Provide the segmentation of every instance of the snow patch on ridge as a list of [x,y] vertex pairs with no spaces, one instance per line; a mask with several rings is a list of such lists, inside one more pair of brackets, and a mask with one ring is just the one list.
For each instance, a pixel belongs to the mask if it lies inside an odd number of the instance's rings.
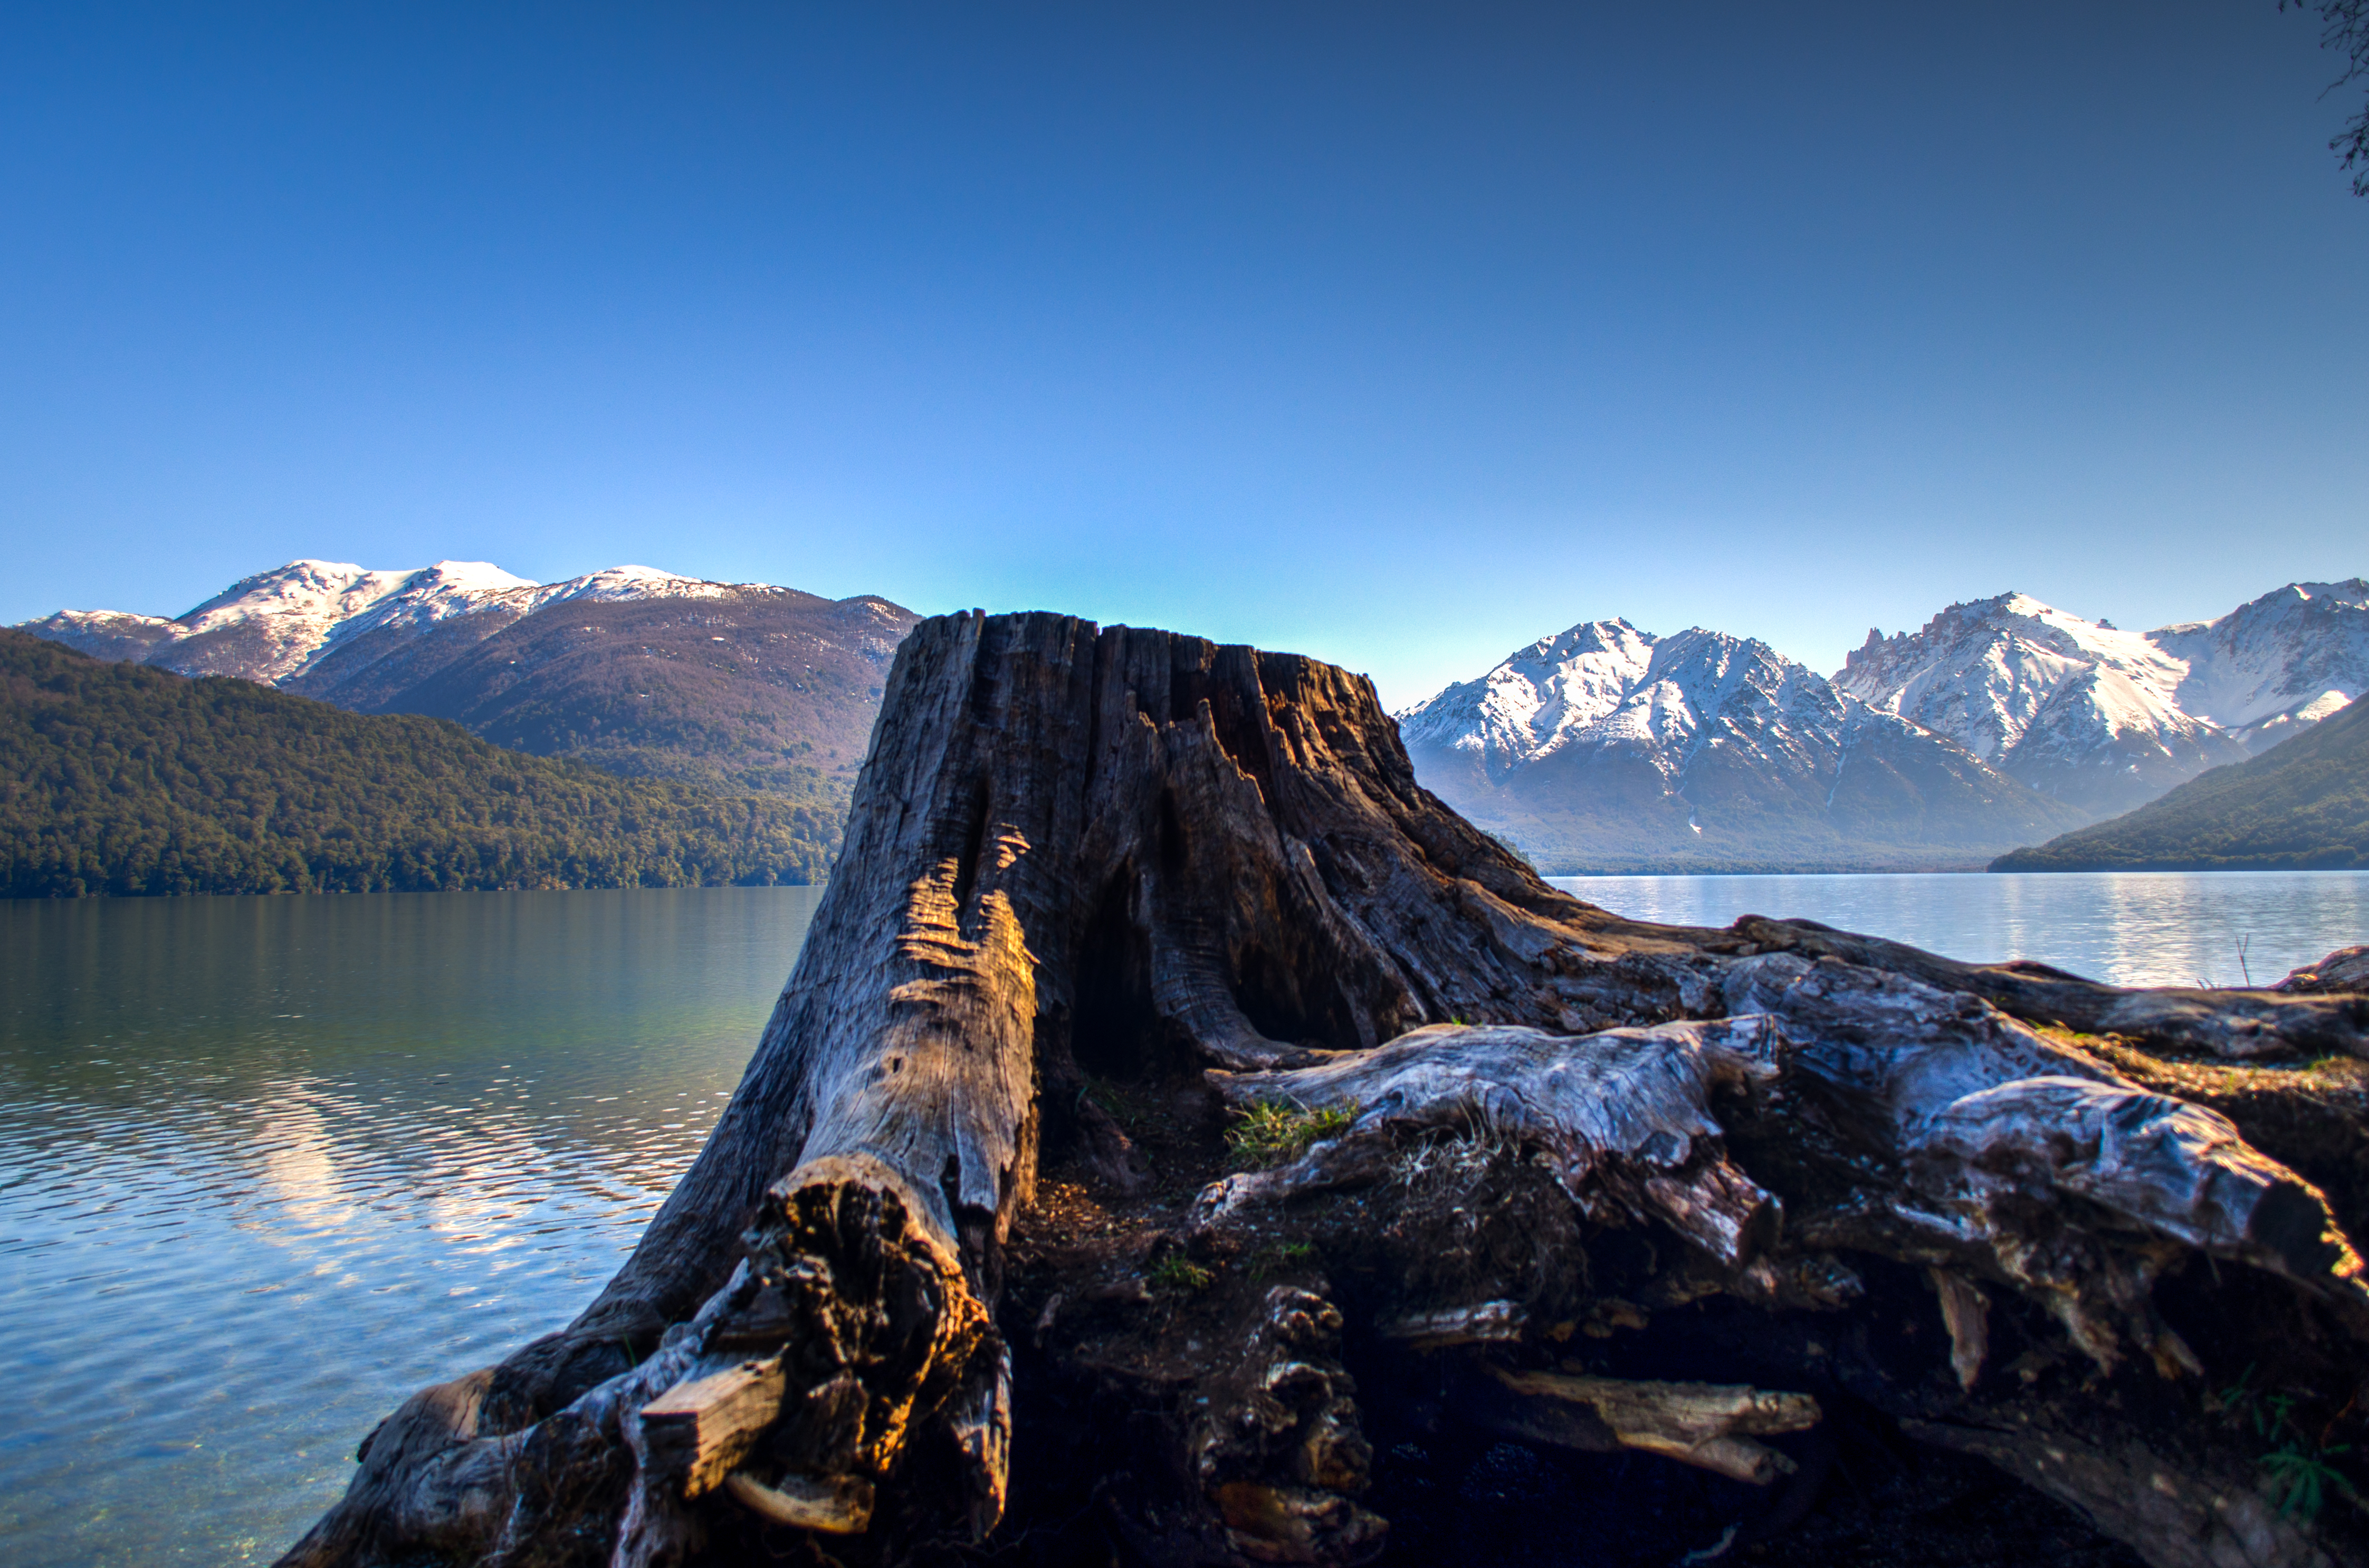
[[2129,809],[2207,768],[2237,760],[2326,716],[2369,688],[2369,583],[2356,578],[2340,583],[2292,584],[2215,620],[2134,634],[2075,615],[2018,592],[1950,606],[1917,631],[1887,638],[1873,631],[1836,679],[1848,694],[1941,734],[2035,788],[2102,814]]
[[1655,638],[1618,619],[1582,624],[1516,652],[1480,679],[1452,686],[1400,715],[1402,732],[1411,746],[1420,739],[1477,754],[1492,778],[1580,738],[1628,700],[1651,664]]
[[2229,730],[2257,751],[2327,716],[2369,689],[2369,579],[2356,578],[2341,581],[2293,584],[2248,603],[2214,622],[2169,625],[2148,635],[2154,643],[2185,661],[2189,670],[2177,693],[2185,711]]
[[2058,718],[2116,733],[2193,732],[2198,727],[2180,712],[2175,693],[2188,672],[2186,662],[2157,648],[2146,636],[2086,620],[2020,592],[1951,606],[1917,633],[1883,639],[1871,632],[1869,643],[1850,655],[1836,683],[1848,694],[1946,736],[1985,761],[1998,764],[2016,751],[2060,699],[2082,710],[2076,721],[2067,706]]
[[717,583],[637,565],[620,566],[555,583],[537,583],[485,562],[442,561],[420,569],[386,570],[307,558],[243,579],[175,620],[109,611],[64,612],[24,624],[22,628],[107,658],[137,656],[149,660],[184,645],[201,672],[230,674],[272,685],[302,674],[353,637],[384,627],[421,625],[459,616],[501,612],[517,616],[565,601],[612,601],[648,598],[715,599],[745,592],[772,592],[770,585]]
[[1851,708],[1824,678],[1759,642],[1697,627],[1664,639],[1619,619],[1585,623],[1519,650],[1480,679],[1454,685],[1396,715],[1410,751],[1436,749],[1473,755],[1493,783],[1562,751],[1621,750],[1646,762],[1661,776],[1665,792],[1677,795],[1691,764],[1706,750],[1727,744],[1788,768],[1808,768],[1810,753],[1837,744]]

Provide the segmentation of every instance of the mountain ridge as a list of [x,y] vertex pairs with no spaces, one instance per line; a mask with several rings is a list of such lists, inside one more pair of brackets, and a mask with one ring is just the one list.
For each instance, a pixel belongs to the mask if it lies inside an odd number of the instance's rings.
[[179,617],[166,618],[114,611],[61,611],[17,627],[101,658],[131,658],[185,674],[224,674],[275,686],[300,676],[347,642],[378,630],[490,615],[505,624],[555,603],[656,597],[714,598],[772,585],[720,583],[628,564],[548,584],[519,577],[489,563],[442,560],[422,568],[388,570],[312,558],[302,558],[239,580]]
[[1482,677],[1453,686],[1397,715],[1421,782],[1465,816],[1519,847],[1549,874],[1603,872],[1975,868],[2007,845],[2079,819],[1926,730],[1846,696],[1824,677],[1759,642],[1699,627],[1662,638],[1619,620],[1583,623],[1516,652]]
[[2280,588],[2215,619],[2132,634],[2015,592],[1950,605],[1916,632],[1871,635],[1830,681],[1757,641],[1699,628],[1660,638],[1621,619],[1584,622],[1516,650],[1480,677],[1453,684],[1395,715],[1425,784],[1553,870],[1974,869],[2003,851],[2132,808],[2214,767],[2233,763],[2307,728],[2369,688],[2369,579]]
[[[1950,605],[1915,632],[1871,635],[1829,679],[1756,641],[1700,627],[1659,637],[1619,618],[1578,623],[1401,712],[1402,733],[1427,786],[1555,870],[1973,869],[2003,852],[2124,810],[2305,730],[2369,688],[2369,579],[2289,584],[2215,619],[2131,634],[2014,592]],[[177,618],[63,610],[22,628],[93,654],[194,674],[233,674],[366,714],[413,713],[451,719],[503,746],[728,793],[752,790],[842,813],[895,647],[918,617],[876,595],[833,601],[775,585],[721,583],[633,565],[540,584],[484,562],[446,561],[403,572],[306,558],[243,579]]]
[[243,579],[177,618],[64,610],[19,628],[101,658],[138,662],[188,675],[232,675],[367,714],[411,713],[456,721],[486,739],[532,754],[584,761],[625,776],[671,779],[727,794],[753,791],[818,807],[838,821],[866,746],[889,659],[917,615],[876,595],[833,600],[775,585],[719,583],[638,566],[616,567],[553,583],[536,583],[486,563],[447,561],[405,572],[305,558]]
[[2132,634],[2015,592],[1950,605],[1917,630],[1886,637],[1874,630],[1835,678],[1854,697],[1941,734],[2022,783],[2100,818],[2127,811],[2211,767],[2239,761],[2329,715],[2369,689],[2369,580],[2288,584],[2214,619]]

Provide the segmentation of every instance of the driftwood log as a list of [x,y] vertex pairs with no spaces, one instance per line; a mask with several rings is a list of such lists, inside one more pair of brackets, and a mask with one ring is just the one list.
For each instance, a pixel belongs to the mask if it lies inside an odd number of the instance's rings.
[[[1631,1469],[1598,1513],[1529,1526],[1642,1544],[1627,1560],[1705,1562],[1757,1541],[1763,1556],[1840,1484],[1882,1490],[1873,1461],[1967,1466],[2055,1501],[2099,1551],[2172,1565],[2369,1563],[2361,1503],[2369,1295],[2352,1240],[2369,1220],[2369,997],[2115,989],[2032,964],[1970,965],[1807,923],[1748,918],[1721,932],[1629,922],[1561,893],[1422,789],[1368,683],[1315,660],[1047,614],[926,621],[898,652],[835,876],[745,1077],[707,1144],[616,1277],[567,1329],[405,1402],[364,1441],[349,1492],[281,1561],[287,1565],[1000,1562],[1308,1562],[1425,1560],[1408,1519],[1454,1514],[1440,1477],[1482,1452]],[[1711,1491],[1651,1529],[1619,1516],[1688,1475]]]

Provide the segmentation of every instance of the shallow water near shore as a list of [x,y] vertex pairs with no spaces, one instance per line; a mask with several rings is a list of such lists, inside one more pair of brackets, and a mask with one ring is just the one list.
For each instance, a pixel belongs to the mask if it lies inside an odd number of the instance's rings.
[[807,928],[818,888],[0,902],[0,1298],[9,1327],[0,1356],[20,1414],[0,1439],[0,1560],[20,1567],[271,1561],[344,1489],[357,1441],[404,1396],[566,1323],[608,1276],[701,1143],[738,1079]]
[[[565,1323],[605,1280],[696,1150],[738,1079],[811,918],[820,890],[795,888],[0,903],[0,1358],[19,1413],[0,1439],[0,1559],[15,1568],[269,1562],[343,1490],[357,1441],[403,1397]],[[1744,912],[1805,917],[1972,958],[2034,957],[2122,983],[2237,981],[2239,941],[2257,982],[2369,934],[2369,874],[2223,874],[2211,876],[1796,876],[1558,879],[1576,895],[1635,918],[1722,925]]]

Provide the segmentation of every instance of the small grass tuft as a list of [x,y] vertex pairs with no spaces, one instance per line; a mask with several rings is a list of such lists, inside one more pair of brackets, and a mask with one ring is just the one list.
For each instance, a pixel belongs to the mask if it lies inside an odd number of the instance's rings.
[[1163,1258],[1150,1270],[1147,1279],[1156,1288],[1196,1294],[1205,1291],[1214,1284],[1215,1275],[1210,1269],[1195,1264],[1181,1253],[1172,1253]]
[[1355,1105],[1311,1110],[1284,1100],[1256,1102],[1238,1114],[1238,1121],[1227,1133],[1228,1150],[1239,1161],[1256,1166],[1273,1166],[1295,1159],[1315,1143],[1341,1135],[1356,1121],[1359,1109]]
[[2350,1450],[2350,1445],[2341,1444],[2311,1450],[2294,1441],[2286,1446],[2261,1456],[2258,1462],[2269,1474],[2271,1494],[2277,1499],[2282,1516],[2299,1516],[2307,1521],[2319,1515],[2328,1494],[2334,1491],[2358,1505],[2359,1498],[2349,1482],[2329,1460]]
[[2266,1474],[2267,1489],[2283,1516],[2312,1520],[2320,1513],[2329,1494],[2336,1494],[2356,1508],[2369,1510],[2357,1488],[2331,1461],[2350,1452],[2352,1444],[2327,1444],[2324,1434],[2316,1440],[2295,1418],[2294,1397],[2272,1393],[2253,1383],[2256,1368],[2249,1365],[2234,1384],[2208,1397],[2206,1407],[2237,1426],[2250,1426],[2256,1437],[2268,1446],[2256,1460]]

